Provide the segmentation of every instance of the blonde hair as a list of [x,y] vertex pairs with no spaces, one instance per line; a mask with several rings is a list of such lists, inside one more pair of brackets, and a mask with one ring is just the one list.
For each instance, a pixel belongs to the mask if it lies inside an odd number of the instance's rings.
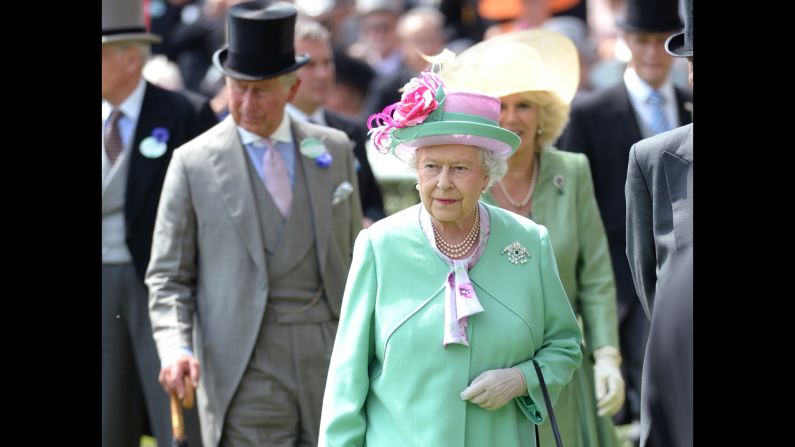
[[538,127],[542,132],[536,135],[536,147],[539,152],[552,145],[562,133],[569,120],[570,106],[554,94],[546,91],[531,91],[522,93],[522,98],[539,106]]

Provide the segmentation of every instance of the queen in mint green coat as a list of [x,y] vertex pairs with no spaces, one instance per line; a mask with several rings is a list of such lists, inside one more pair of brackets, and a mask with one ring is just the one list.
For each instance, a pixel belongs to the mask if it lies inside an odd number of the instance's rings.
[[[391,116],[371,132],[377,150],[387,149],[417,168],[420,203],[375,223],[357,237],[328,374],[322,412],[319,447],[499,446],[504,447],[535,446],[535,427],[548,417],[533,360],[540,366],[553,404],[582,360],[581,332],[559,277],[548,230],[526,218],[478,201],[480,194],[505,168],[505,160],[520,143],[516,135],[498,127],[499,99],[485,95],[459,92],[446,94],[435,77],[415,79],[404,88],[404,102],[419,98],[435,112],[407,124],[399,112],[416,113],[422,103],[398,107],[395,117],[403,127],[393,126]],[[432,103],[422,91],[437,91]],[[391,138],[378,139],[383,132]],[[463,247],[459,253],[449,247]]]
[[[534,427],[548,417],[531,359],[538,361],[553,402],[580,361],[580,331],[559,278],[547,229],[519,216],[487,205],[492,230],[484,255],[469,274],[484,311],[470,318],[467,330],[470,347],[453,344],[442,348],[444,277],[449,269],[433,250],[419,227],[419,204],[381,220],[358,235],[328,375],[321,424],[320,446],[502,446],[535,446]],[[525,376],[529,395],[491,412],[458,397],[475,377],[487,369],[518,366]],[[516,240],[529,249],[530,258],[526,264],[512,264],[501,250]]]

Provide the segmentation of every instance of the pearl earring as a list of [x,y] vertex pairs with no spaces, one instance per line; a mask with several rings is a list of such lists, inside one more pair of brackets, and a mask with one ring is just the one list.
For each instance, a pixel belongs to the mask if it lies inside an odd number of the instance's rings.
[[538,127],[536,133],[539,135],[543,134],[543,132],[544,132],[542,128]]
[[420,189],[419,184],[415,184],[415,189],[419,191]]

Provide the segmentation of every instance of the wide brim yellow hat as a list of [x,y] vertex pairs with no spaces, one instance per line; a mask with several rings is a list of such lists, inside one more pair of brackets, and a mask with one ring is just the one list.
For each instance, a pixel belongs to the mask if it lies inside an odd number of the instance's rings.
[[443,67],[441,77],[450,89],[475,91],[499,97],[530,91],[546,91],[557,95],[564,103],[569,104],[577,91],[580,73],[579,58],[575,44],[568,37],[553,31],[538,29],[503,34],[474,45],[456,56],[454,60]]

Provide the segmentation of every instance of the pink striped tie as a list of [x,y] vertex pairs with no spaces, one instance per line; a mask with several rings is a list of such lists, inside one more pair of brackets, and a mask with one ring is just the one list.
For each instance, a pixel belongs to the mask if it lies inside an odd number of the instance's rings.
[[280,152],[274,147],[268,139],[263,139],[266,150],[263,159],[263,165],[264,183],[282,214],[285,218],[289,215],[292,198],[292,192],[284,159]]
[[108,117],[109,122],[105,129],[104,136],[104,146],[112,166],[124,149],[119,130],[118,123],[123,114],[120,110],[114,109]]

